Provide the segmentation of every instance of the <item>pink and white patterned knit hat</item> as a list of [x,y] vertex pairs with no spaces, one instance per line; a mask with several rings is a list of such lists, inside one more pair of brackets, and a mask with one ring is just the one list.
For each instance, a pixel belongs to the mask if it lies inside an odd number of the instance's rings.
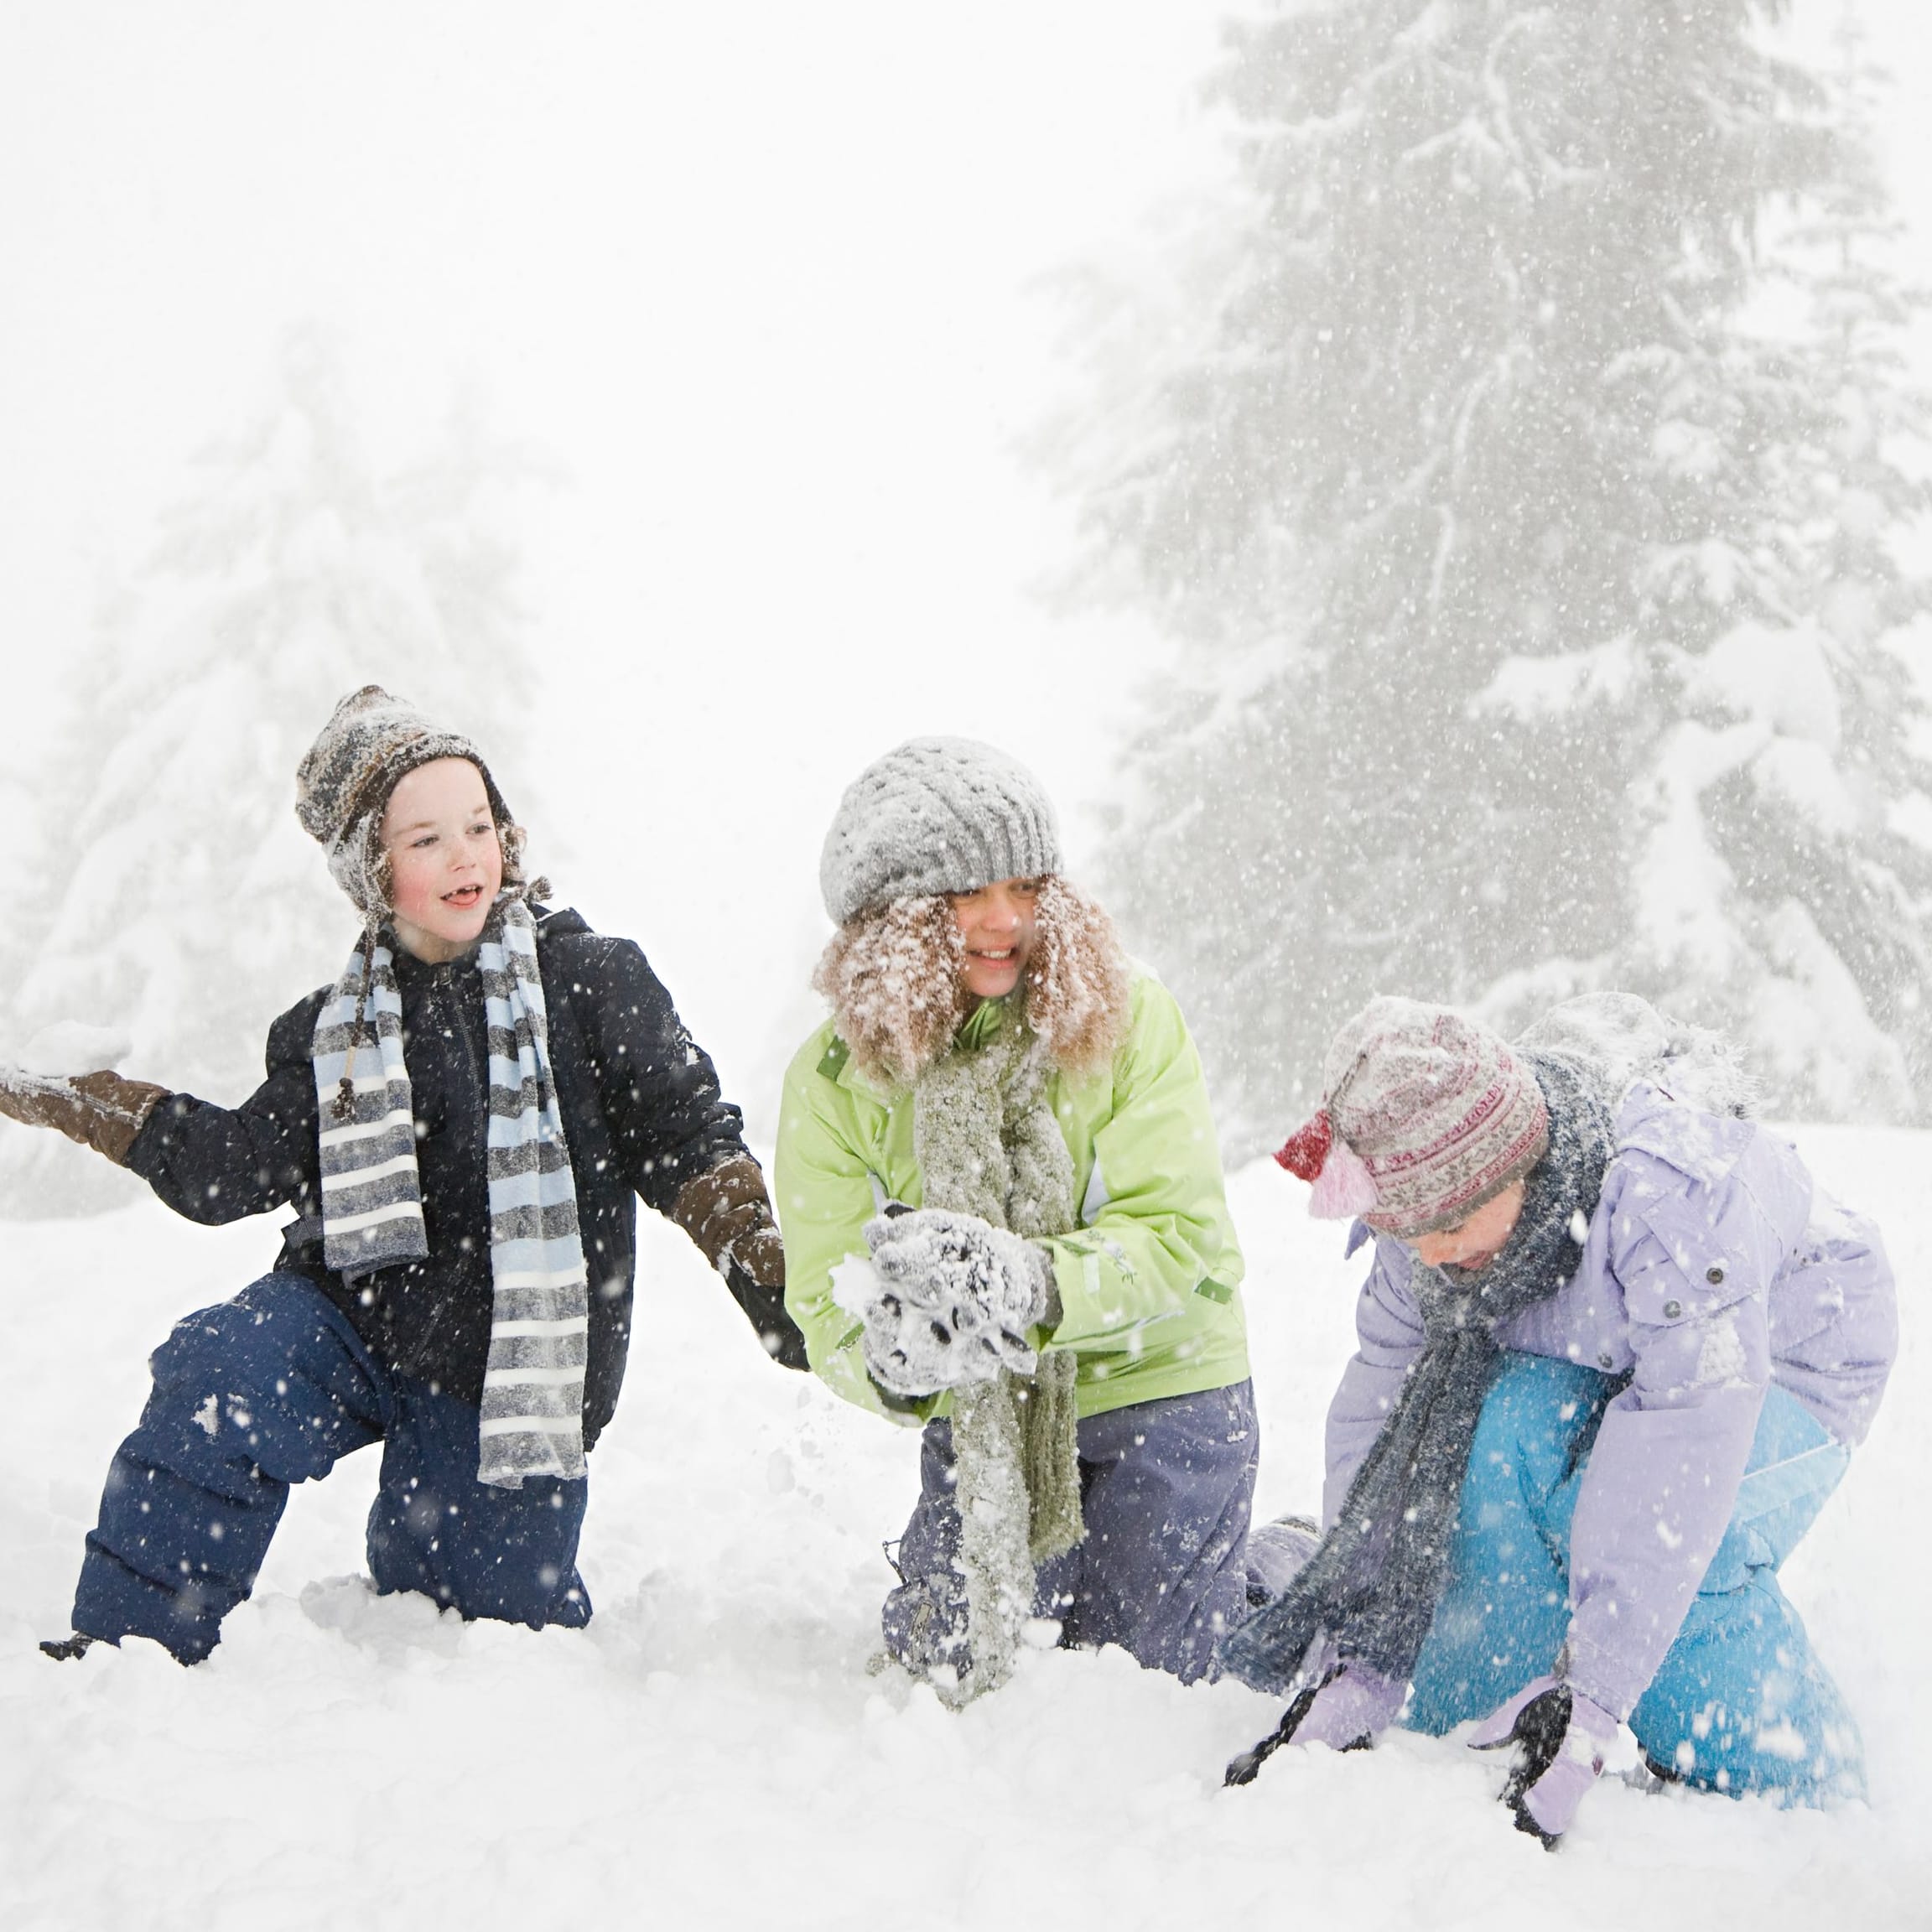
[[1338,1030],[1324,1066],[1325,1105],[1275,1156],[1281,1165],[1315,1184],[1309,1211],[1318,1218],[1361,1218],[1377,1229],[1406,1239],[1457,1224],[1535,1166],[1548,1147],[1547,1109],[1532,1071],[1498,1035],[1448,1009],[1397,996],[1375,998]]

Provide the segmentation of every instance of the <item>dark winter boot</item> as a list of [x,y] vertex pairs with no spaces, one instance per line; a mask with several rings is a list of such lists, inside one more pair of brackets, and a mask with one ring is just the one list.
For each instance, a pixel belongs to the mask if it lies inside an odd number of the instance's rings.
[[1322,1540],[1318,1525],[1306,1516],[1285,1515],[1249,1531],[1243,1553],[1247,1577],[1247,1599],[1250,1609],[1259,1609],[1280,1597],[1317,1548]]
[[42,1653],[51,1659],[62,1661],[77,1659],[101,1639],[78,1632],[63,1639],[42,1641],[39,1646]]

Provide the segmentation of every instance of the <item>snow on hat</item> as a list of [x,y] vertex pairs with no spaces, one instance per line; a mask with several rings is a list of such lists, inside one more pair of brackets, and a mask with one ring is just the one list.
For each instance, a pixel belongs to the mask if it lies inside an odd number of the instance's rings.
[[[342,699],[298,767],[296,812],[302,826],[325,847],[331,875],[363,914],[372,917],[387,909],[381,872],[380,822],[396,786],[410,771],[441,758],[462,758],[479,769],[501,835],[515,832],[511,815],[481,755],[468,739],[437,728],[407,702],[371,683]],[[512,876],[516,841],[506,837],[505,878]]]
[[1316,1184],[1310,1212],[1322,1218],[1360,1216],[1375,1228],[1407,1239],[1457,1223],[1532,1169],[1548,1148],[1548,1113],[1534,1072],[1499,1036],[1448,1009],[1401,998],[1379,996],[1343,1026],[1332,1042],[1324,1067],[1325,1105],[1275,1156],[1281,1165]]
[[1036,779],[1023,766],[993,746],[960,737],[927,737],[909,740],[868,766],[845,792],[823,846],[820,886],[833,922],[842,926],[861,912],[903,897],[971,891],[1005,879],[1031,877],[1061,870],[1061,850],[1052,809]]

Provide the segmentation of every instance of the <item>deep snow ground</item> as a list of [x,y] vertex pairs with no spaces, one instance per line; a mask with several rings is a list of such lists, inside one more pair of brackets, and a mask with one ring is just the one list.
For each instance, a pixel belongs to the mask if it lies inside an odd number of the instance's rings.
[[[1927,1368],[1914,1318],[1928,1244],[1922,1205],[1932,1136],[1807,1129],[1799,1137],[1821,1176],[1880,1217],[1903,1282],[1905,1353],[1872,1439],[1786,1576],[1866,1728],[1874,1802],[1822,1815],[1604,1784],[1556,1857],[1514,1832],[1493,1796],[1501,1773],[1454,1742],[1401,1737],[1369,1756],[1284,1752],[1247,1791],[1219,1789],[1223,1763],[1272,1723],[1275,1706],[1235,1685],[1185,1690],[1114,1652],[1033,1655],[1012,1685],[954,1717],[895,1671],[869,1675],[884,1558],[912,1496],[915,1441],[763,1363],[740,1317],[674,1229],[644,1227],[641,1337],[618,1420],[596,1454],[582,1564],[598,1613],[583,1633],[464,1625],[418,1599],[372,1599],[356,1576],[377,1452],[297,1492],[259,1587],[209,1665],[188,1672],[144,1644],[56,1667],[32,1646],[65,1628],[73,1573],[108,1455],[143,1400],[145,1354],[179,1314],[230,1293],[273,1257],[268,1223],[200,1231],[145,1205],[103,1222],[0,1227],[0,1280],[10,1365],[0,1429],[0,1925],[29,1928],[527,1927],[1102,1924],[1513,1927],[1932,1925],[1932,1677],[1925,1664]],[[1355,1270],[1301,1213],[1301,1191],[1265,1164],[1235,1177],[1265,1435],[1261,1506],[1271,1512],[1316,1499],[1322,1407],[1348,1346]]]

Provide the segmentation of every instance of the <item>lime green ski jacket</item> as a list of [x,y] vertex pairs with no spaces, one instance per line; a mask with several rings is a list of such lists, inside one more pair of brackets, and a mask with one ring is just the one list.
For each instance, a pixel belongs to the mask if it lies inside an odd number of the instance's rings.
[[[1036,1338],[1077,1353],[1078,1410],[1083,1415],[1240,1383],[1249,1373],[1239,1285],[1245,1270],[1226,1205],[1223,1175],[1199,1059],[1176,1002],[1156,979],[1135,973],[1128,1037],[1107,1069],[1083,1076],[1050,1075],[1046,1090],[1073,1161],[1079,1228],[1049,1241],[1063,1313],[1057,1328]],[[865,1369],[860,1322],[834,1302],[831,1272],[843,1259],[868,1254],[862,1228],[887,1200],[922,1206],[924,1183],[913,1155],[913,1102],[910,1090],[884,1091],[860,1074],[829,1020],[802,1046],[787,1072],[774,1175],[787,1264],[787,1308],[805,1337],[811,1366],[841,1396],[880,1414],[916,1423],[948,1406],[942,1396],[901,1414],[887,1405]],[[987,1005],[969,1020],[960,1038],[969,1046],[991,1026],[995,1009]]]

